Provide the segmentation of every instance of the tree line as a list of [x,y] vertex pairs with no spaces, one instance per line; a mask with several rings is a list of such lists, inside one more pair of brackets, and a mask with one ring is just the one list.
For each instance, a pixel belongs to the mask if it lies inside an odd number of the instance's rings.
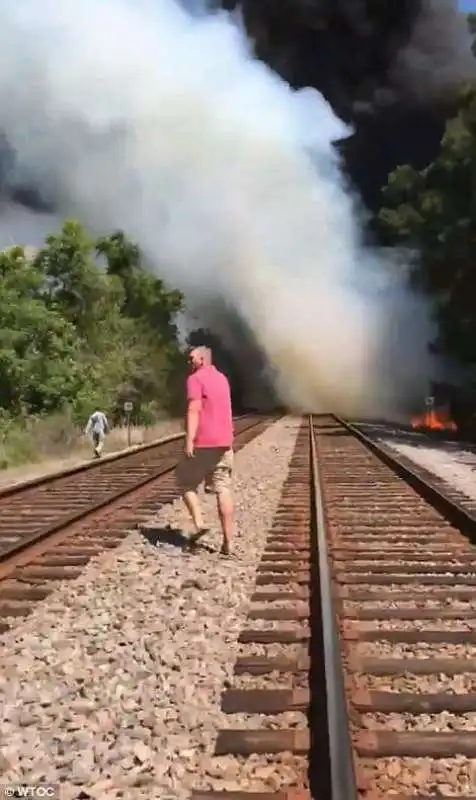
[[[389,177],[387,185],[382,189],[382,202],[378,215],[378,222],[381,235],[387,244],[404,246],[408,254],[406,261],[409,279],[414,288],[430,298],[438,331],[437,337],[432,344],[433,351],[450,357],[473,374],[476,366],[476,83],[467,83],[462,87],[454,115],[448,120],[437,157],[425,169],[417,171],[408,165],[399,166]],[[469,29],[476,35],[476,14],[468,17]],[[473,49],[476,56],[476,43]]]
[[180,292],[169,289],[156,275],[144,268],[139,247],[119,232],[94,240],[77,221],[68,220],[60,231],[47,236],[43,247],[33,252],[16,245],[0,253],[0,413],[3,420],[34,415],[40,417],[67,409],[75,423],[81,424],[96,406],[119,418],[125,401],[134,402],[135,423],[146,424],[170,409],[177,411],[184,368],[175,318],[184,309],[184,299]]

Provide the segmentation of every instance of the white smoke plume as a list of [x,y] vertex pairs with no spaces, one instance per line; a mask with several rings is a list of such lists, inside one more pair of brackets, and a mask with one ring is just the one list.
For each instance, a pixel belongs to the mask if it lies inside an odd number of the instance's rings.
[[3,0],[0,9],[0,125],[17,154],[17,180],[32,179],[57,200],[61,214],[75,215],[98,234],[120,228],[137,241],[159,274],[184,292],[192,308],[209,307],[215,298],[237,310],[267,355],[283,400],[302,410],[334,410],[348,415],[383,412],[426,377],[426,315],[403,290],[390,268],[361,245],[357,210],[342,180],[331,143],[348,132],[315,90],[294,91],[252,56],[246,39],[230,18],[223,14],[193,16],[172,0],[62,0]]

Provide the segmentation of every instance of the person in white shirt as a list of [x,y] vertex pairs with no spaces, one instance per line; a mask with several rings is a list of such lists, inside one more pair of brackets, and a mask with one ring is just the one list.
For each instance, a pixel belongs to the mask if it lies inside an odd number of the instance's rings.
[[91,415],[89,419],[85,430],[85,434],[88,435],[92,434],[95,455],[98,459],[101,455],[104,443],[105,436],[109,431],[109,427],[107,419],[104,413],[99,410],[95,410]]

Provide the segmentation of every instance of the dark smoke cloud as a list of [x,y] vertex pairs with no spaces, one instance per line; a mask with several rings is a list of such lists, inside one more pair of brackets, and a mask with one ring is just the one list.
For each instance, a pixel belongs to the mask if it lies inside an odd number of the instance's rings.
[[279,3],[268,0],[223,0],[228,9],[239,6],[248,32],[254,43],[257,54],[295,87],[313,86],[323,93],[340,117],[348,121],[393,105],[430,104],[447,100],[449,91],[457,88],[460,80],[474,75],[470,36],[464,15],[458,11],[456,0],[283,0]]
[[348,172],[366,202],[373,207],[387,176],[398,164],[410,163],[419,169],[429,162],[437,151],[446,116],[450,113],[461,81],[475,76],[475,60],[471,52],[471,39],[464,15],[458,11],[456,0],[279,0],[223,0],[227,8],[240,7],[246,29],[254,44],[255,52],[294,87],[313,86],[323,94],[340,118],[352,124],[355,133],[341,145]]

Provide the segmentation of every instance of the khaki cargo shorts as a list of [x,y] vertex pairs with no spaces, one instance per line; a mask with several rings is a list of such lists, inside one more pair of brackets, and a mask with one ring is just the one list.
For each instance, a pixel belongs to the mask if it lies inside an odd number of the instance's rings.
[[197,448],[192,458],[184,457],[176,468],[176,482],[182,494],[188,491],[196,491],[202,482],[205,482],[205,492],[218,494],[232,488],[232,476],[234,460],[234,456],[232,448],[214,447],[208,448]]

